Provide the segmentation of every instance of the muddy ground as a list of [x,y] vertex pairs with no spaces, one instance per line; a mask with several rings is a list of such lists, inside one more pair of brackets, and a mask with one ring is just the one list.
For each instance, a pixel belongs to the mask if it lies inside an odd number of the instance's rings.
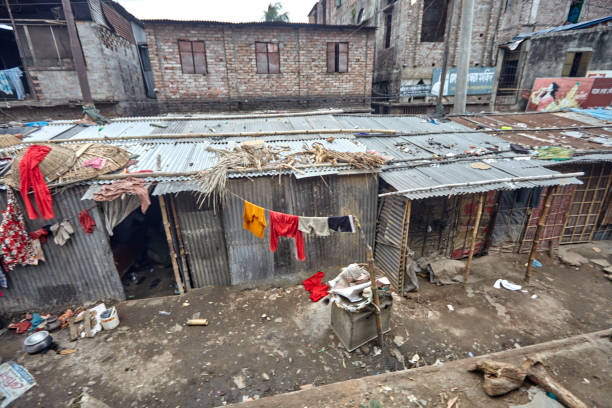
[[[15,407],[62,407],[84,390],[113,407],[210,407],[297,390],[305,384],[321,385],[401,369],[418,353],[418,366],[460,359],[605,329],[612,327],[610,304],[612,285],[600,268],[588,263],[577,268],[562,265],[544,255],[537,257],[545,266],[536,269],[527,293],[492,288],[497,277],[520,282],[527,256],[501,255],[475,259],[472,273],[474,281],[464,288],[460,285],[436,286],[421,280],[421,291],[406,298],[394,297],[391,333],[386,336],[388,344],[380,356],[372,343],[352,353],[347,353],[329,327],[329,306],[322,302],[312,303],[301,286],[267,289],[206,288],[192,291],[186,295],[122,302],[118,306],[121,325],[116,330],[100,333],[94,338],[68,343],[66,330],[53,336],[62,346],[78,348],[77,353],[61,356],[51,352],[43,355],[26,355],[22,349],[23,337],[7,333],[0,337],[0,356],[6,360],[11,359],[25,366],[36,378],[38,385],[15,403]],[[612,258],[610,243],[596,243],[580,247],[588,258]],[[187,327],[184,322],[196,313],[210,321],[208,327]],[[330,279],[339,271],[326,271]]]

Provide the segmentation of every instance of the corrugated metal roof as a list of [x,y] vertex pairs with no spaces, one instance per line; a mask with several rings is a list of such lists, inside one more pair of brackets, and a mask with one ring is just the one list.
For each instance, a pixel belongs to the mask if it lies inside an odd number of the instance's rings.
[[[390,170],[382,173],[380,177],[398,191],[423,188],[431,188],[433,190],[412,192],[403,195],[411,199],[418,199],[475,193],[497,190],[512,190],[522,188],[531,188],[541,186],[572,184],[582,184],[577,178],[512,182],[495,181],[516,177],[548,175],[557,175],[561,173],[542,167],[535,162],[523,160],[499,160],[486,162],[492,166],[489,170],[483,170],[472,168],[470,163],[462,162],[432,166],[426,166],[400,170]],[[489,184],[471,186],[435,188],[442,185],[489,181]]]
[[580,29],[588,28],[612,20],[612,15],[605,17],[601,18],[577,23],[564,25],[552,27],[537,31],[525,33],[521,33],[513,38],[512,41],[516,41],[523,40],[530,37],[552,33],[557,32]]
[[210,25],[222,25],[243,27],[246,26],[251,26],[277,28],[279,27],[294,28],[328,29],[348,29],[353,30],[360,29],[375,30],[376,27],[357,25],[343,25],[321,24],[272,21],[244,22],[228,22],[208,20],[184,20],[162,19],[143,19],[141,20],[145,25],[152,24],[187,24]]
[[612,122],[612,109],[599,107],[600,108],[584,109],[571,108],[570,111],[588,115],[596,118],[603,121]]

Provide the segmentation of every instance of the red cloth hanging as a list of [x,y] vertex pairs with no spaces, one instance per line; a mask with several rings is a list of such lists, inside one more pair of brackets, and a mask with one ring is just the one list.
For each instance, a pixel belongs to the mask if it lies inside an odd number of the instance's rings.
[[89,234],[93,232],[95,228],[95,222],[88,212],[86,208],[79,213],[79,221],[83,228],[86,233]]
[[40,229],[28,233],[31,239],[38,239],[41,243],[45,243],[47,239],[47,234],[48,236],[49,232],[46,228],[40,228]]
[[51,150],[49,146],[32,145],[27,150],[19,164],[20,174],[20,191],[25,204],[27,213],[30,219],[37,219],[39,215],[30,200],[28,193],[32,187],[36,201],[43,218],[48,220],[54,218],[51,194],[38,165],[47,155]]
[[323,284],[321,279],[325,276],[323,272],[319,271],[312,276],[303,281],[302,284],[307,291],[310,292],[310,298],[313,302],[317,302],[329,294],[328,290],[330,285]]
[[275,252],[277,248],[279,236],[285,236],[294,238],[297,252],[297,260],[305,260],[305,255],[304,242],[302,232],[298,229],[299,217],[297,216],[270,211],[270,251]]

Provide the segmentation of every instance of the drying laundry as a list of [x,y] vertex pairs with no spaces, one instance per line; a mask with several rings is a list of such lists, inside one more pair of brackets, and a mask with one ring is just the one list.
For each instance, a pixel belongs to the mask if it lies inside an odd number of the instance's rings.
[[34,231],[30,232],[29,233],[29,237],[33,240],[39,240],[41,244],[42,243],[46,243],[47,237],[50,231],[50,226],[47,227],[44,227]]
[[7,283],[7,279],[3,269],[4,268],[0,267],[0,287],[5,288],[9,287],[8,286]]
[[100,192],[93,195],[94,201],[111,201],[120,197],[124,194],[135,194],[139,199],[142,213],[145,214],[150,204],[149,194],[145,185],[145,181],[134,177],[129,177],[129,178],[113,182],[112,184],[103,186]]
[[29,264],[34,266],[38,265],[40,261],[46,262],[46,259],[39,239],[33,239],[32,241],[33,253],[33,258],[31,263]]
[[65,220],[60,223],[50,226],[54,236],[54,241],[57,245],[62,246],[69,240],[71,236],[74,232],[74,229],[69,221]]
[[327,217],[299,217],[298,228],[301,231],[305,233],[314,234],[318,236],[330,236],[330,231]]
[[43,218],[48,220],[54,218],[51,194],[42,174],[38,166],[52,149],[48,146],[32,145],[28,149],[19,163],[20,177],[20,190],[26,209],[28,215],[30,219],[37,219],[39,216],[35,208],[30,200],[29,193],[30,188],[33,189],[36,202]]
[[277,250],[279,236],[291,237],[295,239],[295,245],[297,253],[297,260],[305,260],[305,255],[304,242],[302,232],[298,229],[299,217],[291,215],[270,211],[270,249],[273,253]]
[[8,187],[7,192],[7,208],[2,213],[2,221],[0,225],[0,253],[7,268],[11,270],[17,265],[30,265],[33,260],[33,249],[30,238],[26,230],[24,220],[17,204],[16,199],[12,190]]
[[86,208],[79,213],[79,221],[84,230],[87,234],[89,234],[93,232],[95,228],[95,222],[88,212]]
[[243,225],[244,229],[252,232],[255,236],[260,238],[264,238],[264,230],[267,225],[265,218],[265,212],[264,208],[255,205],[245,200],[244,202]]
[[335,231],[342,232],[348,232],[355,233],[355,228],[353,218],[350,214],[349,216],[329,217],[328,220],[328,224],[329,228]]
[[90,159],[84,162],[83,165],[85,167],[91,167],[98,170],[102,169],[105,165],[106,163],[106,159],[101,157],[95,157],[97,158]]
[[313,302],[317,302],[329,294],[328,289],[329,289],[329,285],[321,283],[324,276],[323,272],[319,271],[309,278],[303,281],[302,284],[306,291],[310,292],[310,298]]

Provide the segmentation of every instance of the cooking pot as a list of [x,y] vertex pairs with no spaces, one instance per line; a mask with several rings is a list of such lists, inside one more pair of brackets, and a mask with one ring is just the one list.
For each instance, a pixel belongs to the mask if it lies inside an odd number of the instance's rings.
[[35,354],[41,352],[45,350],[51,346],[53,342],[53,338],[48,331],[39,331],[27,337],[24,342],[25,349],[28,354]]

